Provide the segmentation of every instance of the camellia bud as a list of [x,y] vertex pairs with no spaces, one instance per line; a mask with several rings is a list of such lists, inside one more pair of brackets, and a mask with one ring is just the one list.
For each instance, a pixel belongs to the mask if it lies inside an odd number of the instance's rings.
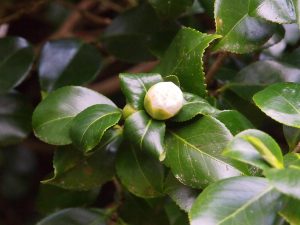
[[159,120],[165,120],[170,118],[176,115],[182,107],[184,102],[183,94],[179,87],[174,84],[175,83],[169,82],[159,82],[151,87],[146,94],[144,101],[144,106],[147,113],[151,115],[152,118]]

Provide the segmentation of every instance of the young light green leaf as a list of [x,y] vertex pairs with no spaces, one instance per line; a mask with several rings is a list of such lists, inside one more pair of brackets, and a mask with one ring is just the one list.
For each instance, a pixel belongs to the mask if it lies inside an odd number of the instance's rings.
[[107,104],[116,107],[114,103],[110,100],[104,96],[98,93],[93,91],[86,88],[74,86],[66,86],[55,91],[49,94],[36,108],[33,114],[32,123],[35,134],[38,138],[47,143],[55,145],[64,145],[71,144],[71,139],[69,133],[71,122],[76,115],[82,111],[90,106],[97,104]]
[[7,92],[22,82],[28,74],[33,64],[34,56],[34,52],[32,46],[24,39],[20,37],[6,37],[0,39],[0,94]]
[[128,103],[133,106],[136,110],[143,110],[144,108],[144,98],[146,94],[150,87],[157,83],[162,82],[163,82],[163,79],[160,74],[153,73],[141,74],[131,74],[123,73],[118,77],[120,78],[121,86],[122,91],[126,98],[127,102]]
[[215,13],[216,30],[217,34],[223,35],[222,39],[221,39],[214,48],[214,50],[221,50],[228,51],[241,54],[253,51],[262,47],[272,36],[276,29],[276,25],[270,23],[264,20],[251,16],[251,13],[255,13],[259,8],[259,3],[252,6],[249,4],[254,1],[248,0],[215,0],[215,8],[214,15]]
[[298,128],[291,127],[283,125],[283,133],[286,140],[289,146],[290,151],[293,151],[297,145],[300,141],[300,129]]
[[256,105],[266,114],[273,119],[283,124],[294,127],[300,128],[300,84],[294,83],[279,83],[270,86],[254,95],[253,99]]
[[134,146],[141,151],[145,151],[151,154],[155,157],[162,161],[165,157],[165,154],[163,144],[165,132],[165,123],[162,121],[158,121],[153,119],[149,116],[143,111],[138,111],[126,119],[124,127],[124,134],[127,139],[131,141]]
[[290,166],[289,168],[281,169],[282,170],[274,169],[266,170],[264,173],[269,180],[272,185],[279,191],[287,195],[297,199],[300,200],[300,188],[299,190],[300,182],[300,167],[294,166]]
[[234,176],[238,176],[248,172],[244,164],[223,157],[221,153],[232,138],[231,134],[225,125],[210,116],[204,116],[204,117],[188,125],[172,130],[168,130],[165,137],[166,161],[166,165],[170,167],[173,173],[178,180],[184,184],[196,188],[203,188],[209,184],[218,180]]
[[93,149],[101,140],[103,136],[107,129],[117,124],[121,117],[121,111],[117,108],[113,106],[109,105],[102,104],[98,104],[89,107],[81,112],[72,120],[70,130],[70,134],[73,144],[78,148],[86,153]]
[[159,197],[164,195],[163,189],[164,173],[164,169],[162,164],[157,160],[151,157],[147,153],[134,148],[130,143],[123,143],[120,149],[119,153],[117,157],[116,168],[116,172],[122,183],[130,192],[137,196],[144,198],[150,198]]
[[184,122],[190,120],[196,116],[200,114],[201,115],[210,115],[214,114],[218,112],[218,110],[210,105],[206,100],[196,95],[188,93],[184,93],[184,96],[185,102],[182,108],[175,117],[171,118],[171,121],[180,122]]
[[299,225],[300,223],[300,200],[292,198],[289,198],[285,206],[279,213],[290,225]]
[[55,224],[68,225],[66,224],[73,225],[105,225],[106,223],[106,218],[104,214],[97,210],[90,209],[76,208],[69,208],[54,213],[48,216],[37,223],[37,225],[51,225]]
[[84,191],[99,187],[103,184],[111,179],[114,175],[114,165],[116,152],[122,140],[121,130],[116,129],[111,129],[106,132],[99,146],[91,155],[85,155],[77,149],[71,146],[64,146],[55,151],[54,160],[53,162],[55,171],[54,172],[54,177],[44,181],[42,183],[55,185],[62,188],[72,190]]
[[32,108],[30,104],[26,98],[20,94],[14,92],[3,95],[0,95],[0,103],[1,107],[0,108],[0,146],[4,146],[16,144],[26,138],[31,131],[31,122]]
[[191,225],[210,225],[249,224],[256,224],[273,225],[276,220],[277,215],[277,211],[281,209],[282,203],[281,194],[274,190],[272,186],[268,184],[267,180],[263,178],[253,177],[236,177],[220,181],[211,185],[202,192],[193,205],[189,215]]
[[75,39],[64,39],[60,40],[50,41],[45,44],[42,49],[38,67],[38,71],[40,79],[41,89],[46,92],[49,92],[61,87],[68,85],[81,85],[86,83],[90,81],[97,76],[99,72],[102,67],[101,56],[98,50],[94,47],[79,40]]
[[242,132],[235,136],[233,140],[228,144],[223,154],[228,157],[241,161],[262,169],[266,169],[270,168],[270,165],[276,168],[283,168],[283,157],[280,148],[276,142],[272,137],[265,133],[258,130],[250,129]]
[[183,90],[197,95],[203,98],[206,94],[206,90],[205,79],[203,69],[203,63],[202,58],[205,50],[209,45],[212,41],[220,37],[219,35],[208,35],[192,29],[190,28],[182,28],[178,33],[172,42],[160,63],[156,69],[156,71],[163,75],[164,77],[170,75],[176,75],[179,79],[181,86]]

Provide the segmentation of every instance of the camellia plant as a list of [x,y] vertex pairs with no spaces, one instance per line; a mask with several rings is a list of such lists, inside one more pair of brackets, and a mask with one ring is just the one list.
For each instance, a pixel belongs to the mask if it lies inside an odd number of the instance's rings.
[[[37,65],[42,97],[32,113],[32,128],[35,136],[45,143],[56,146],[53,162],[54,172],[41,182],[43,186],[59,188],[70,199],[58,201],[49,215],[39,221],[39,225],[59,224],[78,225],[92,224],[155,225],[221,225],[238,224],[261,225],[300,224],[300,51],[298,47],[300,42],[299,19],[300,2],[296,0],[222,0],[180,1],[148,0],[140,3],[116,17],[106,29],[101,40],[107,51],[118,59],[132,63],[157,59],[157,65],[148,73],[120,73],[118,77],[121,91],[127,102],[123,105],[83,85],[94,78],[102,67],[98,59],[104,56],[93,46],[76,39],[55,40],[46,42],[41,49]],[[26,137],[30,130],[31,108],[12,89],[22,82],[33,64],[34,56],[32,47],[25,39],[8,37],[0,40],[0,81],[1,92],[0,103],[8,105],[0,110],[6,121],[0,120],[1,126],[16,127],[19,132],[1,131],[0,140],[8,145]],[[114,184],[114,200],[105,208],[92,207],[88,199],[91,193],[110,181]],[[186,20],[201,13],[214,18],[215,33]],[[85,204],[64,204],[81,193],[86,199]],[[12,66],[15,62],[22,65],[15,70]],[[84,205],[89,207],[68,207]]]

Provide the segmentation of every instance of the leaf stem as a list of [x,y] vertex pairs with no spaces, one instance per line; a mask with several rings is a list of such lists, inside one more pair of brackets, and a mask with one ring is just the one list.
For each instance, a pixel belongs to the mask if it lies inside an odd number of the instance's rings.
[[225,60],[228,55],[228,53],[226,52],[221,52],[217,57],[215,61],[208,71],[206,76],[206,80],[208,87],[211,84],[214,79],[214,77],[216,73],[220,68],[223,64]]

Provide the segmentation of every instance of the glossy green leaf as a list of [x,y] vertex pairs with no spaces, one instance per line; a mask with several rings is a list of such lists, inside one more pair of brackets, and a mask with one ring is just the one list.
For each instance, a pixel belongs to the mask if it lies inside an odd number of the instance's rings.
[[290,151],[293,151],[294,149],[300,141],[300,129],[298,128],[291,127],[283,125],[283,132],[286,140],[289,146]]
[[20,94],[16,93],[7,93],[9,94],[0,95],[0,146],[12,145],[17,143],[21,141],[26,138],[31,131],[31,122],[32,108],[30,104],[25,97]]
[[84,191],[100,187],[103,184],[114,177],[115,155],[121,141],[121,131],[112,129],[106,132],[101,143],[93,153],[89,155],[85,155],[79,150],[71,146],[64,146],[55,151],[54,160],[54,177],[50,179],[43,181],[43,183],[55,185],[62,188],[72,190]]
[[276,25],[270,23],[264,20],[251,16],[251,14],[255,12],[259,9],[259,5],[257,5],[250,7],[253,1],[249,0],[215,0],[215,11],[216,33],[223,36],[221,40],[217,44],[214,48],[214,50],[221,50],[228,51],[241,54],[250,52],[258,49],[270,39],[275,31]]
[[139,74],[128,74],[124,73],[119,76],[120,77],[121,87],[123,93],[126,97],[127,103],[128,103],[138,110],[143,110],[144,108],[144,98],[149,88],[155,84],[163,81],[161,75],[153,73]]
[[102,104],[98,104],[89,107],[81,112],[75,117],[71,123],[70,131],[70,135],[72,140],[73,145],[86,153],[93,149],[101,140],[106,130],[113,126],[117,124],[121,117],[121,111],[117,108],[113,106],[109,105]]
[[117,157],[116,168],[116,172],[122,183],[130,192],[137,196],[144,198],[152,198],[162,196],[164,195],[163,189],[164,173],[164,169],[162,164],[158,160],[151,157],[146,153],[134,148],[130,143],[124,143],[121,147],[119,153]]
[[106,104],[110,105],[115,106],[114,103],[104,96],[98,93],[93,91],[86,88],[74,86],[66,86],[55,91],[49,94],[36,108],[33,114],[32,122],[34,131],[36,136],[43,141],[50,144],[57,145],[64,145],[71,144],[71,139],[69,133],[71,122],[76,115],[82,111],[90,106],[97,104]]
[[126,138],[131,141],[131,142],[138,150],[145,151],[160,159],[164,161],[165,155],[163,144],[165,132],[166,127],[164,122],[155,120],[148,116],[145,111],[138,111],[126,119],[124,127],[124,133]]
[[181,122],[187,121],[192,119],[193,118],[197,115],[210,115],[214,114],[218,112],[218,110],[210,105],[206,100],[196,95],[188,93],[184,93],[184,96],[185,102],[181,110],[180,110],[176,116],[171,119],[172,121]]
[[187,213],[180,209],[174,202],[170,201],[168,201],[164,206],[166,214],[167,214],[169,220],[169,224],[172,225],[189,225],[189,222]]
[[265,133],[258,130],[250,129],[242,132],[235,136],[234,138],[228,145],[223,153],[226,156],[242,162],[249,163],[249,164],[262,169],[267,169],[271,166],[277,168],[283,168],[283,158],[280,147],[272,137]]
[[42,49],[38,67],[38,71],[40,79],[41,89],[44,91],[49,92],[61,87],[68,85],[81,85],[86,83],[96,77],[102,67],[101,56],[98,50],[94,47],[79,40],[75,39],[64,39],[62,40],[49,41],[45,44]]
[[37,225],[89,225],[106,225],[106,219],[102,212],[95,209],[72,208],[71,208],[69,208],[54,213],[48,216],[37,223]]
[[232,138],[231,134],[224,124],[209,116],[204,116],[204,117],[188,125],[172,130],[167,131],[165,139],[165,146],[167,154],[166,159],[166,163],[171,169],[176,178],[181,182],[186,185],[197,188],[202,188],[215,181],[234,176],[238,176],[248,172],[244,165],[224,157],[220,154]]
[[41,184],[39,190],[36,202],[36,206],[39,212],[42,212],[43,214],[47,214],[51,213],[60,209],[71,207],[77,207],[89,205],[95,201],[99,193],[99,188],[89,191],[73,191],[67,190],[51,185]]
[[170,197],[180,208],[186,212],[187,212],[191,209],[192,205],[199,193],[199,191],[195,189],[189,188],[191,187],[186,186],[181,183],[174,177],[172,173],[171,174],[170,172],[165,181],[165,193],[167,193]]
[[202,192],[193,205],[189,215],[191,225],[213,225],[252,224],[274,225],[277,216],[277,212],[282,206],[281,196],[264,178],[252,177],[236,177],[220,181],[211,185]]
[[163,75],[164,77],[170,75],[176,75],[179,79],[181,86],[183,90],[197,95],[203,98],[206,94],[206,88],[204,75],[203,68],[203,63],[202,58],[205,50],[213,40],[214,40],[220,37],[217,35],[208,35],[192,29],[190,28],[182,28],[175,37],[160,63],[156,71]]
[[296,198],[300,200],[300,188],[299,190],[300,182],[300,167],[292,166],[288,167],[290,168],[280,169],[282,170],[275,169],[271,169],[264,172],[264,173],[269,180],[272,185],[279,191],[289,196]]
[[148,4],[140,4],[139,6],[131,8],[115,18],[102,35],[102,40],[107,50],[119,59],[129,62],[140,62],[154,59],[154,55],[162,55],[167,47],[168,47],[172,39],[178,30],[178,25],[173,21],[168,22],[166,21],[161,21],[152,6]]
[[292,23],[296,20],[295,10],[293,5],[292,0],[251,0],[249,3],[249,11],[251,16],[259,17],[266,20],[277,23]]
[[273,119],[279,122],[289,126],[296,127],[300,128],[300,84],[292,83],[279,83],[270,86],[254,95],[253,99],[256,105],[266,114]]
[[225,110],[217,113],[214,117],[223,123],[230,131],[233,135],[235,135],[247,129],[249,129],[254,128],[254,127],[250,121],[244,116],[242,114],[235,110]]
[[291,198],[289,198],[288,201],[285,206],[279,213],[290,225],[299,225],[300,223],[300,200]]
[[20,37],[6,37],[0,39],[0,94],[7,92],[13,88],[21,83],[29,73],[32,66],[34,58],[34,54],[32,46],[24,39]]
[[173,1],[165,0],[149,0],[149,2],[159,15],[164,18],[175,18],[179,16],[183,13],[188,10],[189,7],[191,7],[194,1],[195,0],[171,0]]

